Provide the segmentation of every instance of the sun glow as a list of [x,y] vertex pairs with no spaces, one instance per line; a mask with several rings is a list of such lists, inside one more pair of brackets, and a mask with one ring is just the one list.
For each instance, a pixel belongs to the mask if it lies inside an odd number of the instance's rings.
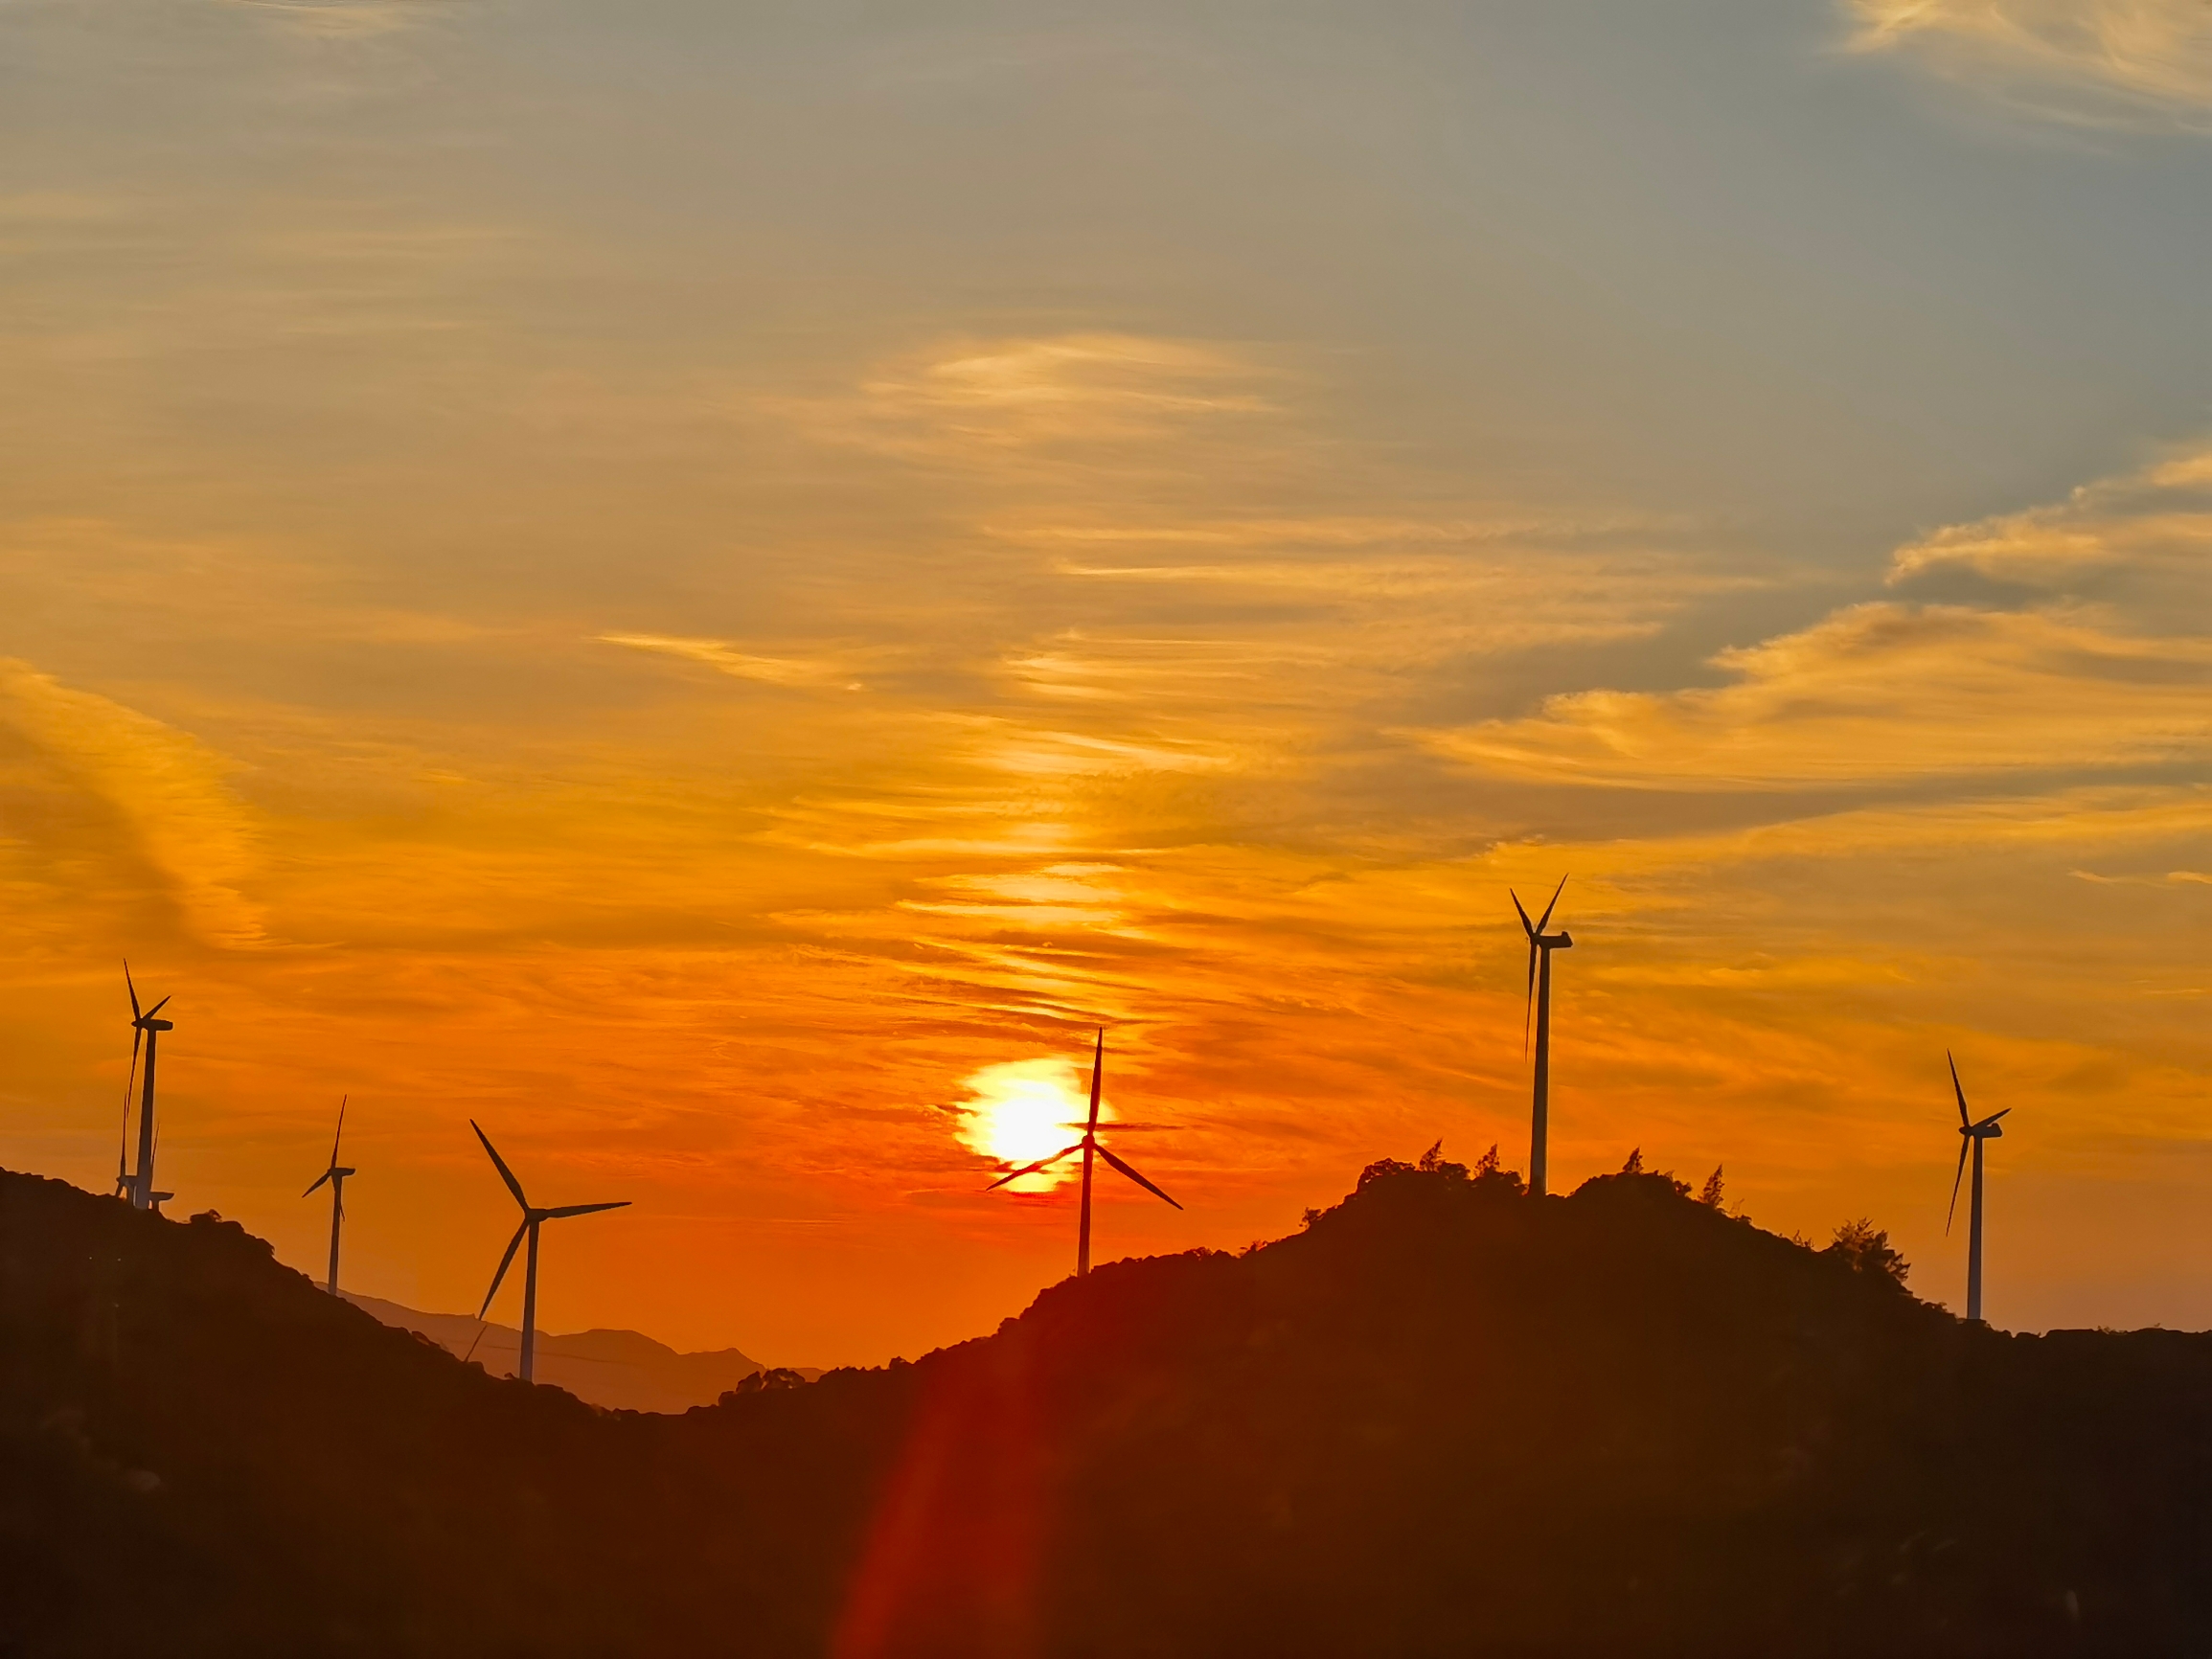
[[[1009,1167],[1022,1167],[1075,1144],[1080,1139],[1087,1107],[1087,1081],[1072,1060],[1058,1057],[1005,1062],[984,1067],[966,1079],[968,1097],[962,1103],[961,1141],[978,1153]],[[1080,1161],[1070,1159],[1011,1184],[1013,1191],[1044,1192],[1075,1175]],[[1101,1123],[1112,1120],[1111,1106],[1101,1099]]]

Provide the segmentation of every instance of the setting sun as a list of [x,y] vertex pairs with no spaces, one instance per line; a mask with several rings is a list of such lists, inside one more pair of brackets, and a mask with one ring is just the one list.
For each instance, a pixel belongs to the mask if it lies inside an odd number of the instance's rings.
[[[990,1064],[967,1079],[960,1140],[976,1152],[1012,1168],[1029,1164],[1071,1146],[1081,1137],[1087,1102],[1077,1065],[1065,1058],[1043,1058]],[[1072,1159],[1010,1184],[1013,1191],[1044,1192],[1079,1173],[1080,1165]],[[1110,1104],[1101,1098],[1101,1124],[1113,1120]]]

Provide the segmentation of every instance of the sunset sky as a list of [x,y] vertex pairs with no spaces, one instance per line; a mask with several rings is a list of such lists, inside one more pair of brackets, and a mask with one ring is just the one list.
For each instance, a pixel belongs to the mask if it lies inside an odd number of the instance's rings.
[[2212,1323],[2212,15],[2200,0],[1476,0],[1454,4],[433,0],[9,0],[0,27],[0,1164],[110,1186],[130,1037],[120,959],[167,1011],[161,1185],[319,1263],[331,1120],[349,1094],[349,1284],[424,1308],[474,1310],[516,1216],[467,1124],[481,1121],[539,1202],[634,1201],[547,1229],[541,1317],[797,1364],[871,1363],[986,1331],[1073,1267],[1073,1190],[990,1193],[992,1113],[1048,1131],[1104,1023],[1113,1146],[1186,1206],[1102,1187],[1103,1258],[1278,1237],[1381,1156],[1528,1156],[1521,939],[1506,894],[1564,892],[1552,1116],[1554,1190],[1643,1156],[1814,1239],[1859,1215],[1892,1231],[1923,1296],[1963,1304],[1964,1235],[1943,1233],[1957,1140],[1945,1049],[1980,1110],[2013,1109],[1991,1153],[1988,1312],[2005,1327]]

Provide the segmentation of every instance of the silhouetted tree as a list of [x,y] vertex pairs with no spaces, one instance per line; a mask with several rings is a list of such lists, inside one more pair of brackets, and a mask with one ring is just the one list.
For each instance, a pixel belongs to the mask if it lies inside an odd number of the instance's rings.
[[726,1392],[722,1398],[726,1400],[735,1396],[751,1395],[772,1390],[785,1390],[807,1386],[807,1379],[795,1370],[778,1367],[762,1369],[743,1378],[735,1390]]
[[1633,1148],[1622,1167],[1621,1173],[1630,1175],[1642,1174],[1646,1172],[1641,1155],[1640,1147]]
[[1721,1210],[1724,1205],[1722,1173],[1724,1167],[1717,1166],[1704,1184],[1699,1195],[1699,1202],[1712,1209]]
[[1494,1144],[1479,1159],[1471,1173],[1471,1187],[1488,1193],[1508,1193],[1516,1194],[1525,1193],[1526,1186],[1520,1174],[1502,1166],[1497,1146]]
[[1364,1190],[1374,1182],[1392,1176],[1418,1172],[1416,1165],[1401,1160],[1386,1158],[1373,1162],[1363,1169],[1357,1182],[1358,1190]]
[[1904,1285],[1909,1271],[1909,1264],[1900,1252],[1891,1247],[1885,1231],[1875,1228],[1870,1219],[1862,1217],[1840,1224],[1835,1231],[1834,1242],[1822,1253],[1839,1255],[1857,1270],[1864,1273],[1883,1275],[1900,1285]]

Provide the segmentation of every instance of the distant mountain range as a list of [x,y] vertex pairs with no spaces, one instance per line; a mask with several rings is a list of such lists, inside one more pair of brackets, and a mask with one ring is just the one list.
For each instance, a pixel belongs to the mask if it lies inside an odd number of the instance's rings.
[[[1113,1262],[1047,1289],[991,1335],[878,1370],[776,1375],[682,1415],[597,1410],[563,1390],[497,1377],[320,1289],[231,1221],[160,1217],[57,1182],[0,1171],[0,1655],[69,1659],[153,1653],[228,1659],[1945,1659],[2212,1654],[2212,1335],[2157,1330],[2007,1334],[1915,1299],[1881,1236],[1856,1225],[1820,1250],[1758,1230],[1660,1175],[1629,1170],[1537,1199],[1505,1170],[1374,1165],[1350,1197],[1265,1247]],[[706,1391],[749,1359],[674,1355],[641,1338],[600,1332],[610,1353],[701,1365]],[[548,1350],[589,1363],[599,1344],[562,1335]]]
[[[713,1402],[764,1367],[736,1348],[685,1353],[631,1329],[595,1329],[568,1334],[537,1333],[535,1367],[537,1382],[559,1387],[597,1406],[675,1414]],[[423,1312],[376,1297],[342,1291],[343,1298],[386,1325],[424,1334],[457,1356],[469,1355],[493,1376],[514,1376],[519,1362],[520,1329],[496,1323],[481,1324],[472,1316]],[[820,1375],[818,1368],[793,1368],[810,1380]]]

